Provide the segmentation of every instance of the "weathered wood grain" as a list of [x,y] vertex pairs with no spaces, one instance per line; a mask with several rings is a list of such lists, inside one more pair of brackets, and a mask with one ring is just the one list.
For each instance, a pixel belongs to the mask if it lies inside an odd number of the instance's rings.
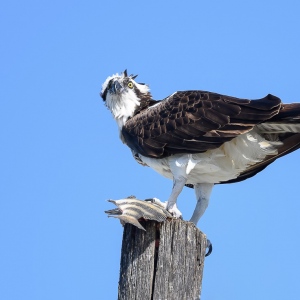
[[160,224],[154,221],[141,222],[147,231],[145,232],[127,223],[124,228],[121,257],[120,275],[118,293],[118,300],[186,300],[196,300],[200,299],[201,287],[206,247],[206,236],[200,231],[192,223],[180,220],[169,220]]

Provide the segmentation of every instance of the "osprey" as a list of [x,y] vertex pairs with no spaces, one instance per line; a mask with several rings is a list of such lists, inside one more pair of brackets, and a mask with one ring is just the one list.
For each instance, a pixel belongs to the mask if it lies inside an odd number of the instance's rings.
[[185,186],[193,187],[196,195],[196,206],[190,221],[196,224],[204,213],[208,205],[212,189],[215,184],[239,182],[255,175],[277,159],[300,148],[300,103],[288,104],[283,104],[279,98],[270,94],[261,99],[255,100],[242,99],[199,90],[178,91],[160,101],[153,100],[148,86],[142,83],[137,83],[133,75],[128,76],[126,70],[121,74],[116,74],[107,78],[102,87],[101,96],[117,123],[121,140],[130,148],[135,159],[144,166],[149,166],[162,175],[173,180],[173,188],[170,196],[164,206],[176,219],[182,216],[176,205],[177,198]]

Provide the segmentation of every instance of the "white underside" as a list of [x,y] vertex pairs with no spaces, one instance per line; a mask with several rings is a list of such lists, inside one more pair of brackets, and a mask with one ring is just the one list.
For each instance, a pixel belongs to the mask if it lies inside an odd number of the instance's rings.
[[187,178],[187,183],[191,184],[206,183],[217,183],[230,180],[237,177],[250,166],[262,161],[268,155],[277,155],[277,146],[282,142],[275,141],[269,142],[253,130],[225,143],[217,149],[206,151],[205,153],[193,154],[179,154],[161,159],[150,158],[139,155],[143,162],[163,176],[171,179],[183,177]]

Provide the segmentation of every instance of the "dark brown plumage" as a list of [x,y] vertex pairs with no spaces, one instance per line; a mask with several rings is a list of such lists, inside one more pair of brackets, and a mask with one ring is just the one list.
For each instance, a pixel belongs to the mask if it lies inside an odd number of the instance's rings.
[[177,153],[198,153],[217,148],[224,143],[243,133],[250,131],[255,125],[271,118],[279,112],[281,105],[280,99],[274,96],[270,95],[258,100],[253,100],[239,99],[208,92],[200,91],[187,91],[176,93],[155,107],[142,111],[127,121],[122,130],[122,133],[127,144],[137,152],[147,157],[162,158]]
[[[300,123],[300,104],[283,104],[279,98],[270,94],[263,98],[256,100],[240,99],[204,91],[179,91],[164,101],[152,103],[160,104],[138,112],[122,127],[122,135],[127,145],[136,152],[148,157],[161,158],[178,153],[199,153],[220,147],[223,143],[251,130],[258,124],[266,122],[279,123]],[[293,151],[300,147],[300,133],[286,133],[279,136],[283,144],[278,150],[278,155],[267,158],[256,165],[251,167],[237,178],[226,182],[227,183],[240,181],[255,175],[276,159]]]
[[118,125],[121,140],[130,147],[136,160],[144,166],[149,166],[163,176],[173,180],[173,186],[171,194],[164,206],[174,216],[178,218],[182,215],[176,205],[177,198],[185,185],[194,187],[197,200],[196,206],[190,221],[196,224],[206,210],[214,184],[237,182],[252,177],[278,158],[300,148],[300,104],[283,104],[279,98],[270,94],[261,99],[255,100],[241,99],[209,92],[194,90],[177,92],[161,101],[153,100],[148,86],[135,82],[133,76],[128,76],[125,70],[121,75],[117,74],[108,77],[102,87],[101,96],[112,113]]

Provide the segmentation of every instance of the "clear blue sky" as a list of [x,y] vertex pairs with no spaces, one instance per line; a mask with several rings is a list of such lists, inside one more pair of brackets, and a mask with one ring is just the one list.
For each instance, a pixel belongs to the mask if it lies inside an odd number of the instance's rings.
[[[104,210],[113,208],[105,199],[118,199],[132,194],[142,199],[154,196],[166,201],[173,183],[148,168],[143,168],[134,161],[129,150],[119,140],[116,125],[99,96],[102,83],[108,75],[128,69],[130,73],[139,74],[138,80],[150,84],[154,99],[161,99],[177,90],[202,89],[239,97],[258,98],[270,93],[278,96],[285,102],[299,102],[300,38],[300,6],[299,1],[140,1],[3,1],[0,5],[1,59],[0,120],[1,143],[0,234],[0,300],[116,299],[122,234],[122,228],[118,221],[105,217]],[[300,239],[299,163],[300,151],[278,161],[254,178],[238,184],[217,186],[213,192],[210,205],[199,226],[213,242],[215,252],[205,261],[202,300],[232,300],[299,299]],[[185,219],[189,219],[194,207],[193,190],[187,189],[180,195],[179,206]]]

